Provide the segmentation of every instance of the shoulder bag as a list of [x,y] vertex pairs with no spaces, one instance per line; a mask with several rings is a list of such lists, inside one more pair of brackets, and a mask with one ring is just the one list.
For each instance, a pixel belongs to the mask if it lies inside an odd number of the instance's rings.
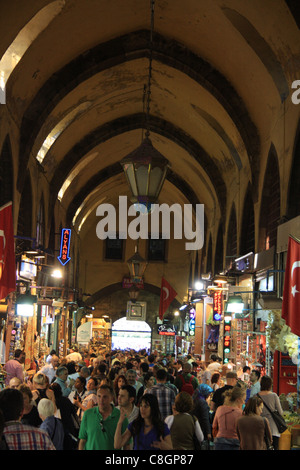
[[279,414],[277,410],[272,411],[263,400],[261,396],[261,395],[258,394],[258,395],[262,400],[264,404],[264,405],[270,413],[277,427],[279,433],[281,434],[287,429],[287,425],[283,417]]

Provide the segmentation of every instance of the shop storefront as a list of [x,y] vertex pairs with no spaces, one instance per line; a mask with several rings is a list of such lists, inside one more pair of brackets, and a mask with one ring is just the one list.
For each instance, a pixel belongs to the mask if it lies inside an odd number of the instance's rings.
[[125,350],[132,349],[138,351],[144,349],[149,352],[151,351],[152,342],[152,334],[151,327],[145,321],[133,320],[128,320],[125,316],[113,323],[112,327],[111,340],[111,346],[112,350]]

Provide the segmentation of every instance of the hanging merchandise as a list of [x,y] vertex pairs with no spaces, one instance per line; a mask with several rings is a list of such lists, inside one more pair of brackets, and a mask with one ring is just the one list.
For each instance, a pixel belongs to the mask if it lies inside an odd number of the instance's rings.
[[212,312],[209,316],[207,323],[208,330],[209,334],[207,339],[206,341],[208,344],[208,348],[211,349],[211,348],[216,349],[218,344],[219,338],[219,325],[220,325],[219,321],[214,321],[213,313]]

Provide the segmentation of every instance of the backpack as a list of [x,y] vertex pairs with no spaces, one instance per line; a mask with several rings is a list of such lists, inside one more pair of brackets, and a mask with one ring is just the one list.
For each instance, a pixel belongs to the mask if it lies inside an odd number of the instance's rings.
[[194,376],[191,376],[189,380],[189,382],[185,382],[183,375],[179,375],[179,376],[181,379],[182,383],[181,392],[183,391],[191,395],[192,396],[194,392],[194,388],[192,384],[192,380],[194,379]]

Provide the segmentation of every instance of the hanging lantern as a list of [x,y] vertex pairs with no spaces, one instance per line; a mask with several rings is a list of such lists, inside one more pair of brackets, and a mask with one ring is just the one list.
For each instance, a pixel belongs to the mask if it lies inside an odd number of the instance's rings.
[[125,173],[132,195],[131,202],[146,205],[149,209],[149,205],[156,203],[162,188],[166,175],[169,162],[163,155],[154,148],[149,137],[146,137],[138,148],[132,152],[120,162]]
[[127,261],[128,267],[130,272],[131,280],[135,283],[141,281],[147,265],[147,262],[142,258],[138,252],[137,250],[134,255],[129,259]]

